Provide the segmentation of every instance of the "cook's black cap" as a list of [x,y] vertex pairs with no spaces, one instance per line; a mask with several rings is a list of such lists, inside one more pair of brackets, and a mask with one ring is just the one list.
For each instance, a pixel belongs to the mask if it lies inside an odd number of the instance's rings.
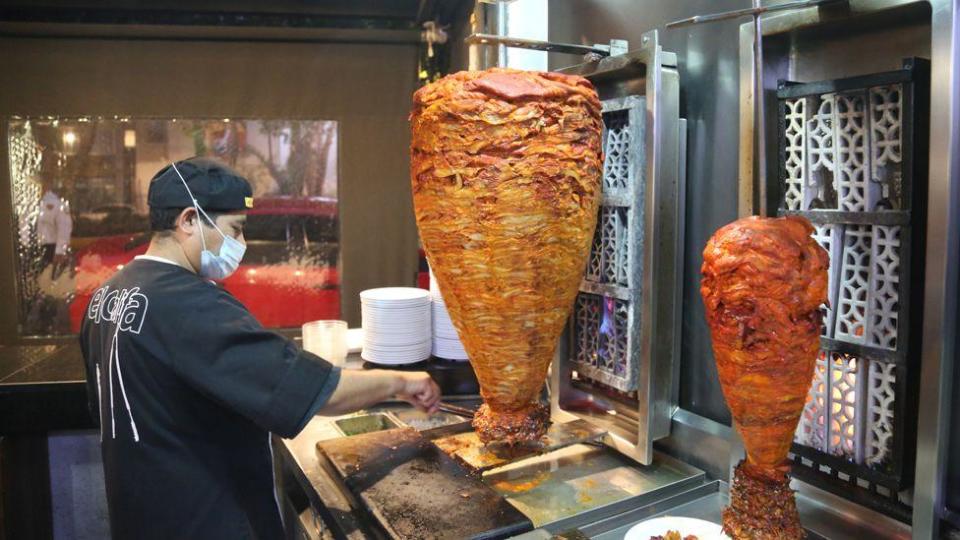
[[[217,211],[224,212],[248,209],[253,207],[252,189],[249,182],[236,171],[217,161],[207,158],[196,157],[176,162],[176,166],[186,182],[201,208],[207,211]],[[167,165],[152,178],[148,192],[148,205],[153,208],[185,208],[194,206],[190,196],[172,165]]]

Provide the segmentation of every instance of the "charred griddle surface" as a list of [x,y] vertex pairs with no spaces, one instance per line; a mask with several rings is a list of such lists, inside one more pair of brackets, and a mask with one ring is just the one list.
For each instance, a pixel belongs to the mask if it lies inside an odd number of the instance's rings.
[[505,500],[412,428],[401,428],[320,442],[317,446],[320,453],[324,455],[346,485],[391,539],[420,539],[503,538],[533,529],[532,523]]

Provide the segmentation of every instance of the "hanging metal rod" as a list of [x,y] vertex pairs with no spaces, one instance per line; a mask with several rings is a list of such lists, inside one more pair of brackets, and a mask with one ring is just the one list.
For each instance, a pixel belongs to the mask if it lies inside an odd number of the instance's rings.
[[737,18],[745,16],[753,16],[757,17],[764,14],[790,10],[794,10],[835,4],[846,3],[848,0],[801,0],[777,5],[748,8],[712,14],[698,15],[684,19],[668,23],[665,28],[675,28],[692,25],[719,21]]
[[[464,42],[469,45],[475,44],[490,45],[502,45],[510,47],[581,55],[592,54],[607,56],[611,56],[611,45],[595,45],[591,46],[576,44],[559,43],[514,37],[500,36],[491,34],[475,33],[465,38]],[[615,50],[613,54],[622,54]]]

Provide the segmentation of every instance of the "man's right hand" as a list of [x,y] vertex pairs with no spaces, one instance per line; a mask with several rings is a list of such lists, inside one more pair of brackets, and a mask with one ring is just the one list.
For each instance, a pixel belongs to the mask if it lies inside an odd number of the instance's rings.
[[425,372],[398,372],[400,390],[397,393],[397,397],[410,403],[422,411],[430,413],[435,413],[439,402],[441,398],[441,391],[439,387],[429,375]]
[[334,416],[351,413],[377,404],[393,397],[403,400],[426,412],[435,413],[441,397],[441,390],[426,372],[402,372],[381,369],[365,370],[344,369],[340,373],[339,383],[327,403],[320,408],[318,413],[327,416]]

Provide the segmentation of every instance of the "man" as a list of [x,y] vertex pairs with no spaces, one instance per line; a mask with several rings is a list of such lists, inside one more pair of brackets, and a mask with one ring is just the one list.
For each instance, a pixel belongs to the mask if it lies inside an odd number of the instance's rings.
[[[73,225],[68,200],[61,198],[50,178],[33,176],[33,180],[39,182],[41,197],[34,227],[29,214],[20,216],[20,245],[24,247],[31,246],[31,241],[39,241],[41,250],[36,260],[40,265],[35,269],[37,293],[31,301],[27,319],[27,327],[30,332],[42,334],[58,334],[69,330],[69,316],[66,296],[74,291],[73,275],[70,268],[68,253]],[[36,239],[31,238],[35,230]]]
[[97,399],[111,529],[115,538],[280,538],[283,533],[274,489],[269,431],[288,438],[297,434],[314,414],[344,414],[396,396],[432,412],[439,399],[439,389],[426,373],[340,370],[275,333],[265,330],[239,302],[209,279],[223,279],[237,268],[245,248],[243,233],[245,210],[253,205],[249,183],[229,168],[210,160],[194,158],[164,167],[153,179],[147,192],[153,238],[146,254],[132,261],[94,293],[83,321],[80,338],[88,375],[88,392]]

